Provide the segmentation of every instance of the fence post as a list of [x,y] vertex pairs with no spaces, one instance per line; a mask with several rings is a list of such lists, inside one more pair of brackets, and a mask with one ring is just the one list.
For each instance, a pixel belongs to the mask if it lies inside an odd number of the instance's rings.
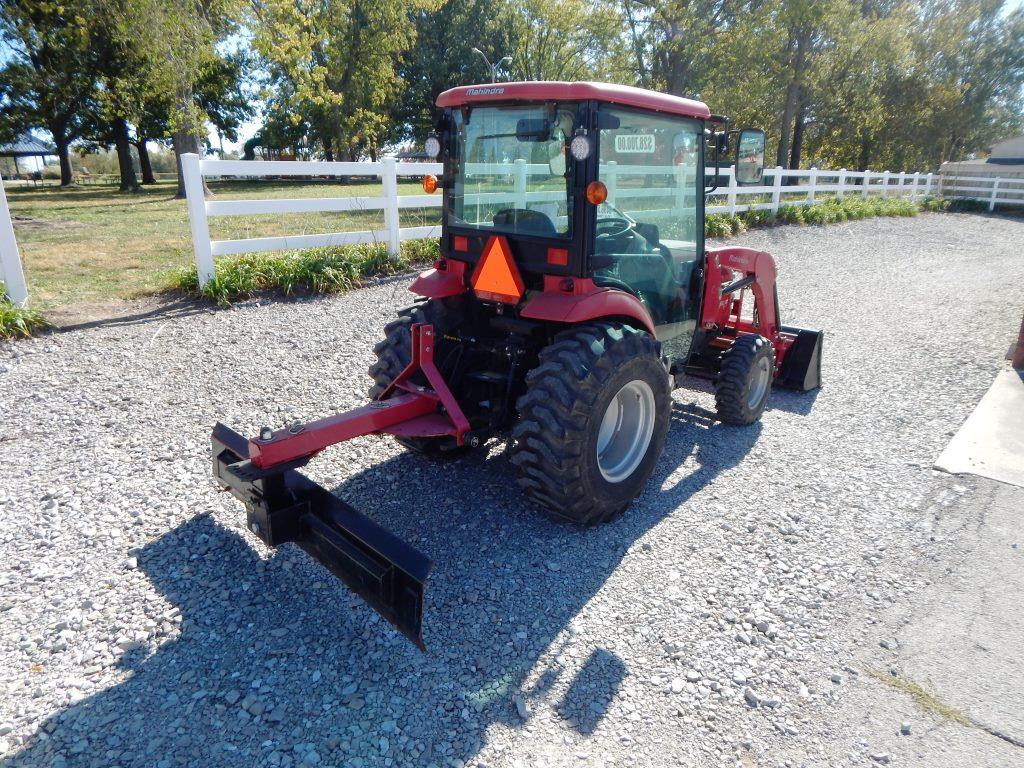
[[181,156],[183,177],[193,244],[194,256],[200,289],[214,277],[214,266],[208,224],[200,157],[193,153],[186,153]]
[[812,167],[809,171],[809,189],[807,193],[807,201],[808,205],[814,205],[816,192],[818,170]]
[[778,213],[781,205],[782,179],[783,179],[782,166],[776,166],[774,174],[772,197],[772,209],[773,213]]
[[992,191],[990,196],[988,209],[991,213],[994,209],[998,195],[998,193],[1000,178],[996,177],[993,181]]
[[616,201],[617,187],[617,161],[609,161],[600,169],[600,176],[604,179],[607,191],[607,202],[615,206]]
[[0,178],[0,279],[4,283],[6,294],[13,303],[24,306],[28,300],[28,293],[23,272],[22,265],[4,188]]
[[882,179],[883,190],[882,191],[882,197],[888,198],[889,194],[890,180],[892,175],[890,171],[888,170],[883,172]]
[[870,169],[865,169],[862,181],[862,197],[866,199],[869,195],[870,181],[871,177],[871,173]]
[[925,196],[926,197],[930,196],[931,192],[931,187],[934,173],[930,172],[926,175]]
[[913,175],[912,183],[911,200],[916,201],[918,194],[919,181],[920,173],[916,171]]
[[387,252],[394,258],[398,257],[400,246],[400,232],[397,179],[397,165],[395,157],[381,158],[381,176],[384,202],[384,214]]
[[515,206],[522,209],[527,209],[527,176],[528,174],[527,161],[521,158],[515,160],[513,173],[514,177],[514,186]]
[[729,184],[727,194],[727,202],[729,215],[732,215],[736,213],[737,186],[735,174],[735,168],[729,168],[728,171]]
[[838,200],[842,200],[844,196],[847,168],[841,168],[838,174],[838,188],[836,194]]
[[898,187],[897,197],[902,198],[904,193],[904,189],[906,176],[906,171],[901,171],[898,176]]

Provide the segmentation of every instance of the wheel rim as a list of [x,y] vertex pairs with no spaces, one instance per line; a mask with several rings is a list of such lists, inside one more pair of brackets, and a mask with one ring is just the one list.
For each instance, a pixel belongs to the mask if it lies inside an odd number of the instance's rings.
[[747,404],[749,408],[753,409],[757,407],[763,398],[770,383],[771,375],[769,361],[767,357],[761,357],[757,362],[752,373],[751,381],[748,391]]
[[653,390],[645,381],[639,379],[630,382],[621,388],[609,404],[603,416],[599,430],[596,449],[598,466],[604,479],[611,483],[618,483],[629,477],[642,462],[653,435],[655,419],[655,402]]

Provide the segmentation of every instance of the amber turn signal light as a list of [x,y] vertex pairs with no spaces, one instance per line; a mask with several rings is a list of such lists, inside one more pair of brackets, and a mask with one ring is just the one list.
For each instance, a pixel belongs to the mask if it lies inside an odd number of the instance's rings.
[[431,194],[435,192],[438,186],[438,180],[436,176],[432,175],[425,175],[422,180],[422,188],[426,193]]
[[602,181],[592,181],[586,188],[586,198],[592,205],[598,205],[604,202],[607,198],[607,187]]

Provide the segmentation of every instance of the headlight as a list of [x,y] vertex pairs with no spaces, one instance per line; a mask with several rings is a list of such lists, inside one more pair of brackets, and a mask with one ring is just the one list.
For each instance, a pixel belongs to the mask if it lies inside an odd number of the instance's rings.
[[426,155],[432,159],[436,159],[440,155],[441,149],[441,145],[439,139],[435,136],[431,135],[425,140],[424,149]]

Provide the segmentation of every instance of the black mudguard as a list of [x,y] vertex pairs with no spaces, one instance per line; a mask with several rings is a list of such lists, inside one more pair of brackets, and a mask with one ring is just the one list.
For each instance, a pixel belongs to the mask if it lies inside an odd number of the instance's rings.
[[292,541],[328,569],[415,644],[423,650],[422,627],[424,585],[433,564],[430,559],[296,470],[304,461],[266,471],[259,469],[246,460],[249,440],[219,422],[211,434],[214,477],[218,483],[246,505],[248,529],[271,547]]
[[784,357],[777,381],[783,387],[805,391],[821,387],[821,364],[824,331],[782,326],[781,331],[795,335],[797,338]]

